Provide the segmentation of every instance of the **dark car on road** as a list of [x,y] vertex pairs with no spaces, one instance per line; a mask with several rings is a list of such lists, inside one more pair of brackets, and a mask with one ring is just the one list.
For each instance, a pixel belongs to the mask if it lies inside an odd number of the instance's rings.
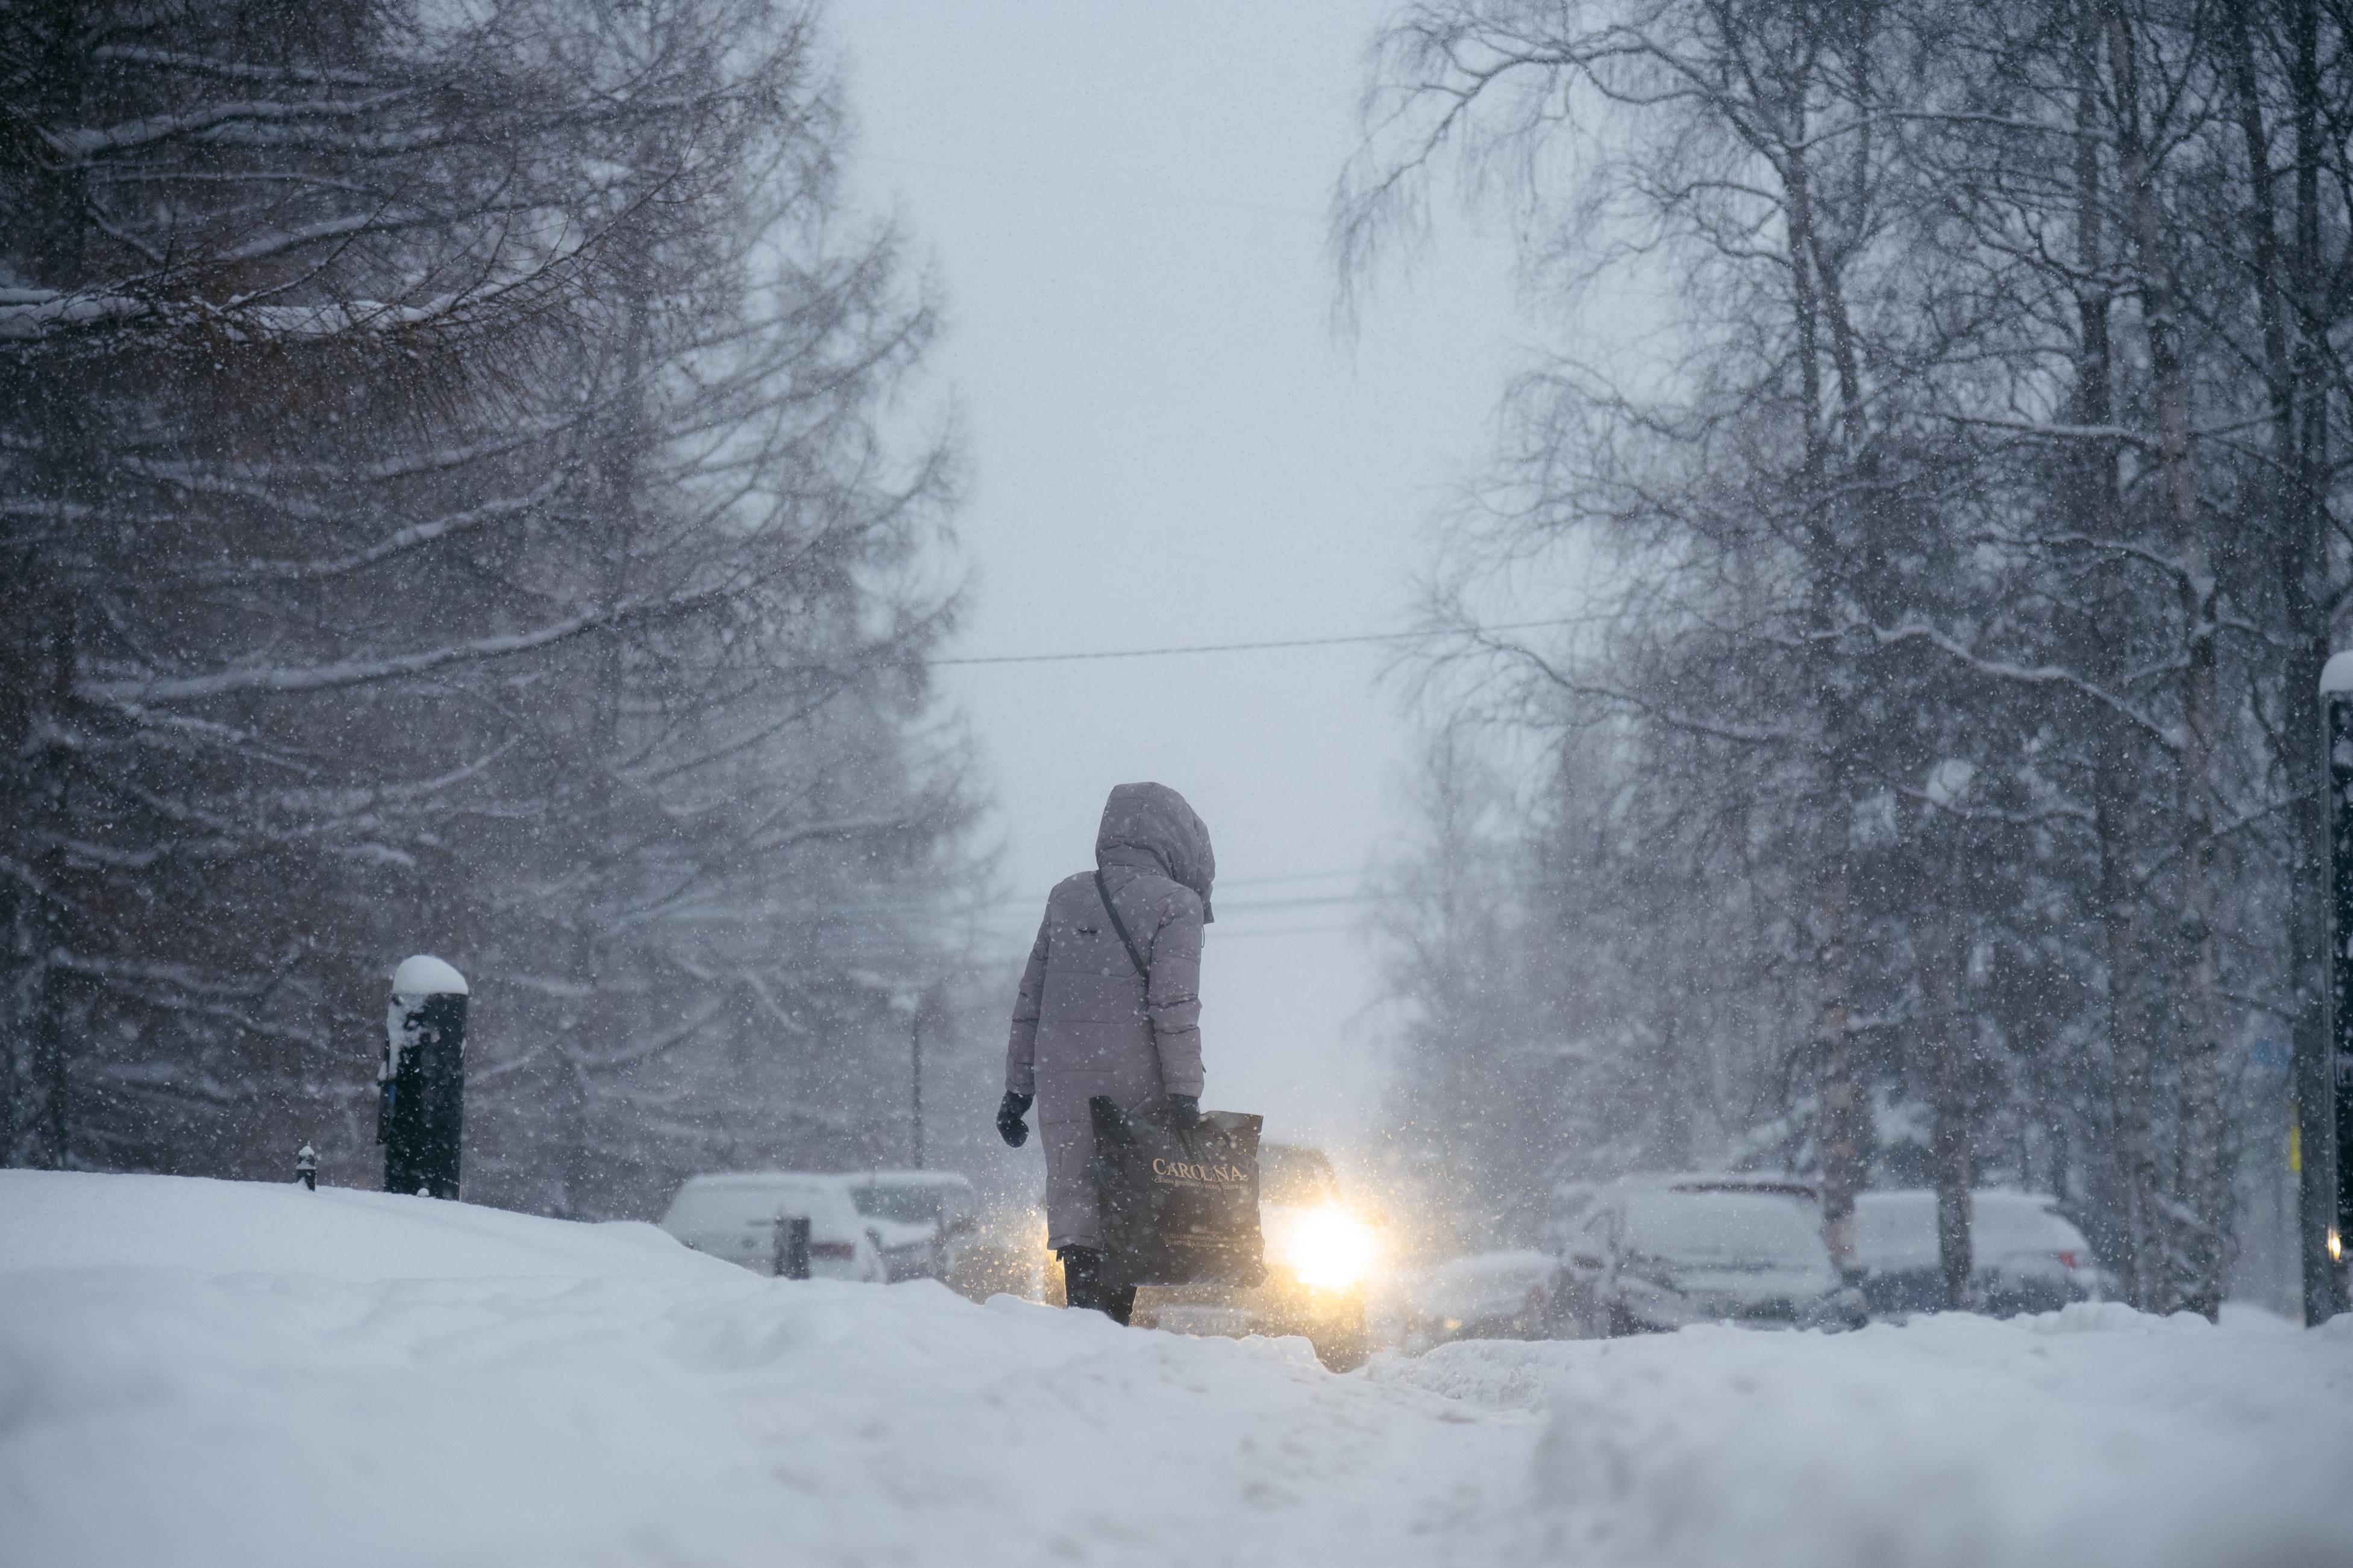
[[1341,1371],[1363,1363],[1370,1350],[1366,1323],[1366,1289],[1380,1254],[1375,1226],[1345,1199],[1330,1162],[1321,1151],[1302,1145],[1263,1143],[1260,1148],[1261,1216],[1265,1246],[1266,1279],[1259,1286],[1211,1285],[1142,1288],[1136,1295],[1134,1324],[1202,1335],[1304,1336],[1325,1364]]
[[1447,1260],[1427,1270],[1406,1290],[1401,1334],[1407,1349],[1417,1352],[1451,1340],[1548,1338],[1556,1332],[1553,1301],[1561,1273],[1558,1259],[1539,1250],[1501,1250]]

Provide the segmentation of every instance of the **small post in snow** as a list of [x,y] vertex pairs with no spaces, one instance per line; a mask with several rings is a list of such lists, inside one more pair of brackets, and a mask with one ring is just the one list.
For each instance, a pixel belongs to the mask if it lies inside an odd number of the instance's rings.
[[385,1191],[453,1199],[459,1196],[464,1080],[464,1044],[470,991],[466,980],[453,966],[429,954],[405,959],[393,977],[384,1058],[379,1071],[378,1140],[385,1148]]
[[811,1277],[810,1262],[812,1221],[808,1215],[780,1215],[776,1222],[775,1265],[773,1272],[778,1278],[805,1280]]
[[310,1191],[315,1191],[318,1163],[316,1152],[312,1145],[307,1141],[297,1152],[294,1164],[295,1181]]
[[2353,1226],[2353,653],[2340,652],[2328,658],[2320,679],[2326,798],[2328,930],[2327,1024],[2321,1052],[2300,1051],[2294,1068],[2300,1178],[2300,1234],[2306,1324],[2316,1324],[2346,1308],[2344,1239]]

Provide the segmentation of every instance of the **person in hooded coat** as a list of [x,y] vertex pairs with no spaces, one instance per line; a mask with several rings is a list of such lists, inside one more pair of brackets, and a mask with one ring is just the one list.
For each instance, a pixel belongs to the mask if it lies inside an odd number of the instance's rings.
[[1187,1122],[1198,1119],[1203,1075],[1198,1022],[1198,973],[1204,925],[1209,921],[1214,860],[1207,827],[1177,792],[1156,783],[1118,784],[1111,791],[1097,836],[1095,872],[1072,874],[1053,888],[1022,979],[1012,1016],[999,1131],[1010,1147],[1027,1142],[1026,1114],[1035,1100],[1044,1136],[1049,1242],[1063,1261],[1070,1305],[1095,1308],[1124,1324],[1133,1310],[1134,1288],[1110,1289],[1102,1280],[1090,1099],[1103,1094],[1131,1112],[1146,1110]]

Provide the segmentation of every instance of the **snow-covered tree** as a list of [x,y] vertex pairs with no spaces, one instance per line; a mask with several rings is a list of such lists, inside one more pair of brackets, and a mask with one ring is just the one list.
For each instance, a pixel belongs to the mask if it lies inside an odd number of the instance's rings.
[[[7,978],[0,1011],[7,1154],[30,1163],[263,1173],[305,1137],[349,1179],[364,1170],[371,1038],[390,962],[425,946],[475,973],[476,1172],[504,1199],[589,1213],[647,1205],[690,1154],[693,1096],[743,1106],[732,1061],[856,1060],[858,1033],[926,973],[925,911],[954,890],[963,795],[956,753],[930,714],[919,658],[948,609],[921,562],[946,495],[941,449],[885,438],[885,409],[924,345],[929,312],[900,286],[891,235],[848,220],[834,181],[842,118],[812,14],[744,0],[627,6],[250,3],[22,6],[0,19],[9,132],[0,160],[11,224],[0,240],[0,749]],[[857,1127],[860,1107],[835,1083],[752,1117],[764,1147],[806,1115]]]
[[[2319,1060],[2315,681],[2348,580],[2338,524],[2344,389],[2330,372],[2345,305],[2325,282],[2348,243],[2337,118],[2353,100],[2339,23],[2314,6],[1822,5],[1439,0],[1405,8],[1377,46],[1363,151],[1343,180],[1334,233],[1349,275],[1421,223],[1447,160],[1514,211],[1536,299],[1567,310],[1630,279],[1661,320],[1638,353],[1560,353],[1514,386],[1494,484],[1449,531],[1435,629],[1450,668],[1474,671],[1519,751],[1556,758],[1600,735],[1599,796],[1640,784],[1653,822],[1736,821],[1739,854],[1705,862],[1655,828],[1597,846],[1543,788],[1526,791],[1522,861],[1563,844],[1567,900],[1601,907],[1688,874],[1695,894],[1626,940],[1571,941],[1553,968],[1586,975],[1567,992],[1526,991],[1520,1006],[1577,1038],[1599,995],[1636,998],[1651,1037],[1691,992],[1651,984],[1732,900],[1765,899],[1781,919],[1759,960],[1791,991],[1760,1039],[1718,1025],[1699,1046],[1717,1064],[1784,1063],[1781,1103],[1736,1110],[1718,1156],[1779,1159],[1819,1174],[1834,1252],[1853,1179],[1933,1180],[1942,1189],[1948,1277],[1966,1278],[1970,1175],[2048,1184],[2078,1206],[2139,1303],[2215,1311],[2231,1271],[2236,1066],[2264,1018],[2287,1021],[2308,1074]],[[1481,636],[1481,608],[1538,581],[1565,581],[1580,625],[1546,641]],[[1590,1074],[1567,1092],[1610,1102]]]

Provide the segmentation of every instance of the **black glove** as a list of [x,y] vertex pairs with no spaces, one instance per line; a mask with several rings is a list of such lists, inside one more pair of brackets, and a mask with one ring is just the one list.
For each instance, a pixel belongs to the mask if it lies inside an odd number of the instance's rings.
[[997,1127],[1005,1143],[1009,1147],[1018,1149],[1027,1143],[1030,1131],[1023,1119],[1033,1101],[1033,1097],[1008,1090],[997,1114]]
[[1164,1097],[1160,1113],[1165,1124],[1174,1129],[1189,1130],[1200,1124],[1203,1120],[1198,1096],[1170,1094]]

